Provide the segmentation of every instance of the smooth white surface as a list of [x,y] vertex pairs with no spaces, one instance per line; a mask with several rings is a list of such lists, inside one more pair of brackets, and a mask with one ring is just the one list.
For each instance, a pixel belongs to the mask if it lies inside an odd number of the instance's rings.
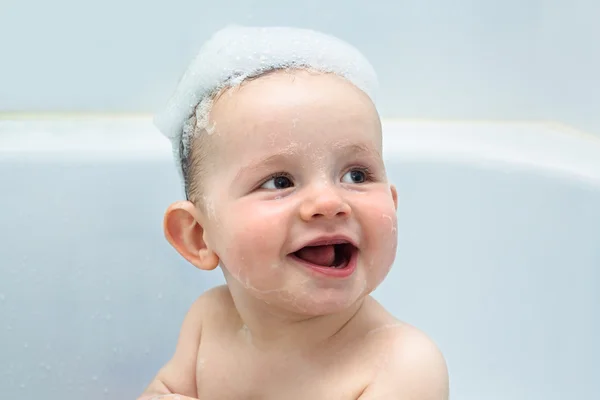
[[[397,261],[388,278],[375,294],[394,314],[430,333],[448,357],[453,399],[588,399],[600,397],[600,240],[600,140],[556,126],[540,124],[447,123],[386,121],[386,157],[390,178],[399,188],[399,247]],[[152,128],[150,119],[149,118],[0,121],[0,341],[0,386],[3,398],[88,399],[133,399],[171,354],[183,316],[196,295],[223,280],[219,273],[202,273],[183,261],[161,236],[162,214],[170,202],[180,198],[181,190],[168,141]]]

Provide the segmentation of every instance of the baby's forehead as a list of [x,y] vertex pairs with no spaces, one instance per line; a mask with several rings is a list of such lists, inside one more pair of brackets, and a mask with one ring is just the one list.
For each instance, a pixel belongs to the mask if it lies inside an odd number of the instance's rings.
[[215,136],[216,141],[212,157],[219,169],[237,170],[249,167],[254,168],[280,166],[319,166],[320,169],[334,166],[340,161],[345,161],[359,157],[364,160],[374,160],[378,163],[382,158],[381,137],[379,133],[370,134],[366,132],[358,132],[350,137],[334,133],[310,136],[306,135],[288,136],[275,132],[271,135],[257,132],[236,135],[231,133]]
[[322,157],[333,152],[338,153],[345,149],[368,150],[363,152],[377,153],[381,151],[381,127],[378,114],[370,98],[363,92],[344,78],[331,74],[301,70],[275,72],[248,82],[243,85],[225,90],[216,96],[210,109],[207,128],[204,133],[210,136],[215,145],[213,156],[229,165],[253,158],[268,158],[272,155],[281,159],[301,155],[309,158]]
[[[217,94],[212,102],[210,110],[206,110],[209,114],[209,127],[218,128],[222,131],[233,130],[240,134],[255,132],[256,127],[265,127],[272,130],[283,129],[293,130],[299,123],[308,124],[331,123],[330,119],[335,118],[342,124],[351,121],[359,125],[367,124],[379,125],[379,117],[375,107],[369,96],[344,78],[336,75],[304,70],[277,71],[235,87],[226,89]],[[235,126],[240,123],[245,126]]]

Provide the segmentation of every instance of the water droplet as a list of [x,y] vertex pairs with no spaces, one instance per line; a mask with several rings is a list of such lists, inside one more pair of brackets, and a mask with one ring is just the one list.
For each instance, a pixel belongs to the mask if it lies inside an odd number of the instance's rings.
[[28,348],[29,346],[27,342],[26,341],[23,345],[24,348]]
[[0,293],[0,301],[4,301],[6,297],[5,295]]
[[12,325],[7,325],[6,330],[11,331],[13,329]]
[[99,380],[98,379],[98,377],[94,375],[93,377],[92,375],[92,380],[95,381]]
[[112,314],[108,313],[110,314],[107,314],[105,318],[106,318],[107,321],[110,321],[112,318]]
[[160,293],[158,293],[157,297],[158,299],[162,299],[163,297],[163,295],[161,291]]
[[104,388],[104,392],[106,395],[109,391],[108,388]]
[[26,387],[25,384],[21,383],[20,386],[21,389],[24,389]]
[[107,302],[111,301],[111,297],[108,295],[106,295],[104,299],[106,302]]

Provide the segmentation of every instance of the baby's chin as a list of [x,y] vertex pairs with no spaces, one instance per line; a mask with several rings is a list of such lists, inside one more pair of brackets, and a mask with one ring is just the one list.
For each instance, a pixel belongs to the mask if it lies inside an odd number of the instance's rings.
[[[371,293],[381,282],[385,277],[389,269],[383,270],[376,270],[365,265],[363,260],[359,260],[359,265],[352,276],[344,279],[328,278],[318,278],[307,273],[302,270],[279,264],[270,269],[251,268],[247,265],[243,268],[235,268],[236,262],[233,268],[228,268],[225,264],[221,264],[232,295],[251,300],[256,300],[270,308],[275,312],[298,316],[313,317],[339,313],[351,308]],[[284,273],[284,268],[290,268]],[[262,265],[265,263],[256,263]]]
[[343,312],[351,308],[374,290],[369,288],[366,280],[362,279],[356,281],[351,285],[340,287],[318,287],[312,282],[298,282],[294,284],[289,282],[282,286],[269,288],[252,285],[243,287],[247,294],[265,303],[269,306],[290,314],[308,317],[324,316]]
[[309,318],[337,314],[342,313],[351,308],[358,302],[362,300],[367,294],[357,293],[350,296],[346,295],[342,296],[324,296],[305,294],[288,293],[275,298],[271,297],[263,300],[269,303],[270,306],[275,307],[290,314]]

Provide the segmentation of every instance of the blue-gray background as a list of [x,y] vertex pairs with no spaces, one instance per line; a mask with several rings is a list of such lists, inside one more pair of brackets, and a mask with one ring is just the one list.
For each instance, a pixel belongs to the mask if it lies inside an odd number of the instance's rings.
[[78,1],[74,0],[1,0],[0,8],[0,111],[60,111],[153,112],[163,105],[190,59],[211,33],[229,23],[257,25],[288,25],[318,29],[338,36],[357,46],[372,61],[381,78],[380,111],[385,118],[518,119],[552,120],[566,123],[579,129],[600,134],[600,4],[595,0],[456,0],[304,0],[300,1],[262,0],[176,0],[156,2],[137,0]]
[[[113,140],[137,129],[136,123],[116,122],[92,129],[73,115],[63,117],[64,130],[25,121],[18,130],[2,122],[20,112],[35,115],[39,112],[149,113],[161,108],[202,41],[227,23],[288,25],[321,29],[353,43],[371,59],[381,79],[380,110],[384,118],[446,119],[551,120],[600,136],[600,3],[593,0],[421,1],[235,1],[103,2],[0,0],[0,329],[0,398],[90,400],[133,399],[171,354],[184,313],[197,294],[223,280],[218,273],[201,273],[186,263],[168,246],[161,233],[162,212],[182,192],[169,156],[142,156],[118,150]],[[391,275],[375,294],[394,314],[428,332],[445,353],[450,368],[452,399],[564,400],[600,398],[600,148],[598,139],[557,125],[538,135],[535,126],[447,124],[434,128],[451,139],[440,146],[407,127],[392,133],[408,138],[400,146],[414,144],[410,151],[392,147],[387,156],[389,175],[400,189],[399,255]],[[459,130],[483,133],[491,139],[512,135],[511,149],[526,155],[517,167],[506,151],[506,140],[472,147]],[[79,135],[114,151],[98,156],[64,144],[68,135]],[[557,128],[568,138],[564,159],[551,130]],[[483,155],[477,160],[455,157],[471,147]],[[592,179],[582,181],[566,171],[570,167]],[[21,137],[20,152],[3,151]]]

